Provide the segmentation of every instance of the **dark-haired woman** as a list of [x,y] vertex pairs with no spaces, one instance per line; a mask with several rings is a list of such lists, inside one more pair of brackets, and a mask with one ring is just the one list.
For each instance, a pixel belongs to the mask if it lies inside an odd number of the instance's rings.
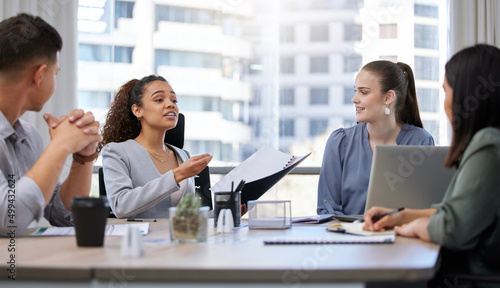
[[123,85],[118,92],[112,104],[102,131],[103,141],[99,147],[102,151],[104,179],[110,205],[115,215],[119,218],[135,217],[146,218],[168,218],[168,208],[177,204],[181,198],[195,191],[193,177],[203,170],[213,157],[209,154],[190,157],[187,152],[177,147],[164,143],[165,131],[176,127],[179,110],[177,104],[177,96],[169,84],[163,77],[151,75],[139,80],[132,80]]
[[318,187],[318,195],[317,214],[351,215],[364,213],[365,205],[374,147],[378,145],[434,145],[434,141],[431,135],[424,129],[420,118],[413,74],[409,66],[401,62],[395,63],[388,61],[374,61],[365,65],[357,75],[354,86],[355,94],[351,101],[355,104],[357,126],[338,129],[331,134],[327,142],[323,158]]
[[450,150],[444,164],[448,167],[457,167],[457,170],[447,189],[442,202],[429,209],[406,209],[398,213],[385,217],[374,223],[370,220],[372,216],[388,210],[387,208],[374,207],[365,213],[365,229],[376,230],[398,226],[394,230],[402,236],[416,237],[442,245],[446,252],[454,251],[445,256],[456,256],[461,251],[458,261],[451,261],[444,256],[443,268],[450,264],[464,263],[469,272],[487,274],[500,274],[500,176],[500,74],[500,49],[487,45],[477,45],[460,51],[449,60],[445,67],[445,78],[443,86],[446,94],[444,107],[453,131]]

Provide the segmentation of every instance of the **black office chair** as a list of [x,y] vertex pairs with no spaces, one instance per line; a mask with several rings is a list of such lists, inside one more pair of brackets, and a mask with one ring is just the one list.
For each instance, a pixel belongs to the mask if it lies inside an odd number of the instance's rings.
[[[198,174],[195,178],[195,191],[198,197],[201,198],[203,206],[208,206],[213,210],[212,203],[212,199],[210,190],[210,179],[209,168],[208,166]],[[184,145],[185,117],[181,112],[178,116],[178,121],[176,127],[167,131],[165,135],[164,141],[169,144],[177,147],[182,149]],[[99,180],[99,196],[107,196],[106,192],[103,173],[103,168],[101,167],[98,172]],[[109,218],[116,218],[115,214],[110,210]]]

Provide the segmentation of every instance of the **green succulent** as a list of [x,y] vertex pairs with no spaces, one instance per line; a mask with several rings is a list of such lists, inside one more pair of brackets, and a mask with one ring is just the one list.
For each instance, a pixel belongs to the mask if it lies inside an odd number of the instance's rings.
[[177,210],[176,215],[180,217],[188,217],[193,216],[198,214],[198,211],[202,204],[201,199],[197,197],[193,194],[191,194],[187,196],[182,198],[177,205]]

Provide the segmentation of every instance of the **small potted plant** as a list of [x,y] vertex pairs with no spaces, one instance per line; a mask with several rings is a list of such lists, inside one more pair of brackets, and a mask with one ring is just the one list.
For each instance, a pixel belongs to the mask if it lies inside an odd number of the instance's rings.
[[176,243],[182,243],[205,242],[207,237],[207,229],[208,213],[209,207],[205,206],[201,208],[201,200],[193,194],[190,194],[179,201],[177,207],[169,207],[169,217],[171,240]]

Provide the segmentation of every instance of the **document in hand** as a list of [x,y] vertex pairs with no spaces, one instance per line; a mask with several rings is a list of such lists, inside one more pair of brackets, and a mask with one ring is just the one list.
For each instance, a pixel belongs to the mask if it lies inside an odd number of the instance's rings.
[[331,232],[337,232],[349,234],[365,236],[386,235],[395,235],[395,232],[393,230],[379,231],[378,232],[372,231],[367,231],[362,229],[364,223],[348,223],[342,222],[344,223],[335,223],[327,226],[327,230]]
[[211,192],[220,192],[231,191],[231,186],[233,182],[236,186],[242,180],[246,181],[241,193],[241,203],[243,204],[251,200],[256,200],[260,197],[280,180],[290,172],[300,163],[312,153],[300,157],[287,154],[279,151],[269,146],[264,146],[227,174],[217,183],[211,187]]

